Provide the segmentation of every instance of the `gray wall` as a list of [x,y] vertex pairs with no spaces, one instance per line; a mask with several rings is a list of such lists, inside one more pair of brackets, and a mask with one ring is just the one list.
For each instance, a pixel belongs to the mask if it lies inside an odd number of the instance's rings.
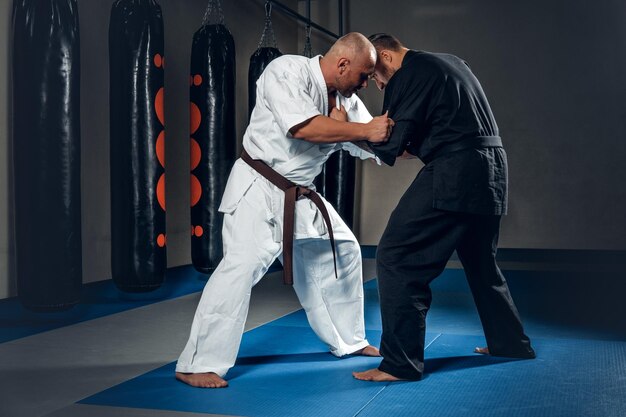
[[[510,214],[504,218],[500,244],[507,248],[626,249],[626,109],[624,102],[626,95],[626,2],[619,0],[603,0],[592,3],[583,0],[563,1],[526,0],[513,2],[493,0],[466,1],[436,0],[387,1],[383,3],[378,0],[346,0],[348,29],[365,33],[388,32],[395,34],[410,48],[452,53],[466,59],[482,83],[494,110],[509,157],[510,167]],[[391,210],[419,167],[419,163],[405,162],[394,168],[378,168],[370,164],[364,164],[360,232],[362,244],[376,244]],[[381,96],[373,84],[363,96],[372,111],[380,111]]]
[[[91,282],[110,278],[110,212],[109,183],[108,26],[112,0],[79,0],[81,42],[81,111],[83,283]],[[200,27],[207,2],[203,0],[160,0],[164,18],[166,67],[165,75],[167,243],[168,267],[190,263],[189,174],[189,83],[189,62],[193,33]],[[15,274],[10,273],[10,252],[12,245],[9,235],[11,227],[9,204],[9,145],[8,134],[10,103],[8,55],[11,43],[10,31],[12,0],[0,0],[0,111],[0,298],[15,295]],[[223,1],[225,22],[235,38],[237,70],[237,131],[239,145],[247,123],[247,78],[249,58],[258,45],[264,24],[264,9],[262,0]],[[296,22],[274,11],[273,21],[279,48],[286,53],[295,53],[299,51]],[[285,0],[285,4],[295,10],[298,6],[297,0]]]

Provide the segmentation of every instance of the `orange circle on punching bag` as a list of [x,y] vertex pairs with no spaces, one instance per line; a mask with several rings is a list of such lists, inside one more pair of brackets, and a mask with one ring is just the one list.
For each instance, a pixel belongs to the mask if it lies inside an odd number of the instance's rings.
[[191,102],[190,105],[190,126],[191,134],[194,134],[198,129],[200,125],[201,121],[201,115],[200,111],[198,107],[195,103]]
[[163,130],[158,136],[156,143],[156,152],[157,158],[159,162],[162,167],[165,167],[165,143],[164,145],[165,137],[165,131]]
[[200,86],[202,83],[202,76],[199,74],[197,74],[193,76],[193,84],[196,86]]
[[157,197],[159,204],[164,211],[166,210],[165,199],[165,174],[162,174],[157,183],[157,187],[156,191]]
[[162,86],[158,91],[155,97],[155,111],[157,115],[157,117],[161,124],[162,125],[164,126],[164,89]]
[[154,63],[156,67],[161,68],[161,67],[163,63],[163,59],[160,54],[157,53],[154,57]]
[[190,195],[191,199],[190,204],[191,202],[191,207],[195,206],[198,202],[202,194],[202,191],[200,182],[195,175],[191,174]]
[[203,228],[200,226],[196,226],[194,232],[195,236],[197,237],[201,237],[203,234]]
[[159,247],[164,247],[166,244],[166,238],[164,234],[159,234],[157,238],[157,243]]
[[200,146],[196,140],[192,138],[190,140],[190,169],[193,170],[199,165],[201,158],[201,150]]

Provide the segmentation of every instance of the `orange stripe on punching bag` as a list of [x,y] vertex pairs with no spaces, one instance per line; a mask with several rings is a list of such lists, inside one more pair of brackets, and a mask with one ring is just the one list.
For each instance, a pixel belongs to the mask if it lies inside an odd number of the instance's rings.
[[165,174],[162,174],[157,183],[156,192],[158,202],[160,206],[163,210],[164,211],[166,210],[165,199]]
[[[157,159],[162,168],[165,168],[165,130],[163,129],[159,134],[156,141],[155,148]],[[164,87],[161,87],[158,91],[155,97],[155,112],[159,121],[164,129]],[[166,211],[165,197],[165,174],[162,174],[157,182],[156,193],[158,203],[164,212]],[[157,53],[154,58],[154,65],[158,68],[164,68],[164,57]],[[157,238],[157,243],[159,247],[163,248],[166,244],[165,234],[161,233]]]
[[163,127],[164,125],[164,89],[165,88],[161,87],[156,94],[154,104],[155,102],[155,111],[159,121]]
[[190,104],[190,122],[191,134],[197,133],[196,132],[200,126],[201,122],[201,113],[198,107],[199,106],[192,102]]
[[[201,158],[201,151],[200,146],[194,138],[190,138],[190,206],[193,207],[197,204],[201,197],[202,193],[202,187],[198,179],[193,172],[199,165]],[[201,123],[201,116],[199,108],[195,103],[191,102],[190,105],[190,128],[191,134],[196,133]],[[195,76],[190,76],[190,86],[197,86],[201,84],[201,76],[196,74]],[[201,226],[194,226],[192,223],[191,228],[191,236],[200,236],[195,233],[196,228]]]
[[191,199],[190,203],[191,207],[194,207],[198,202],[199,201],[202,194],[202,190],[200,182],[196,176],[192,174],[190,178],[191,178],[191,191],[190,195]]
[[164,169],[165,165],[165,131],[163,130],[158,136],[156,143],[156,152],[157,158],[160,164]]
[[[162,66],[162,57],[161,55],[157,53],[154,57],[154,64],[157,68],[161,68]],[[161,121],[163,124],[162,118]]]
[[199,165],[201,158],[201,151],[200,146],[196,140],[192,138],[190,140],[190,168],[192,171]]

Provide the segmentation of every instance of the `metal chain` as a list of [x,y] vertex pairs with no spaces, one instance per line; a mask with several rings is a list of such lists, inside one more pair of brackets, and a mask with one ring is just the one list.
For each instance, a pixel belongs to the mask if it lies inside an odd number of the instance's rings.
[[275,35],[272,24],[271,16],[272,4],[268,0],[265,4],[265,20],[264,29],[259,43],[257,48],[266,47],[270,47],[277,48],[277,45]]
[[310,58],[313,56],[311,40],[311,26],[307,23],[306,29],[305,42],[304,49],[302,54],[306,57]]
[[217,24],[224,24],[224,17],[223,10],[221,4],[221,0],[209,0],[206,8],[202,23],[202,27],[208,25],[211,17],[211,15],[215,14],[217,18]]

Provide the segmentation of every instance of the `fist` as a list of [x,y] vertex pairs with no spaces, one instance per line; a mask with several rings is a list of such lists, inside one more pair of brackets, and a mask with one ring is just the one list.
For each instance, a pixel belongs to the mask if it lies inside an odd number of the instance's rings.
[[347,113],[343,105],[340,105],[340,108],[334,107],[332,109],[329,116],[331,118],[338,121],[347,122],[348,118]]
[[386,142],[390,135],[393,127],[395,123],[392,119],[388,118],[388,111],[386,113],[380,116],[373,118],[367,125],[367,140],[371,142],[377,143]]

